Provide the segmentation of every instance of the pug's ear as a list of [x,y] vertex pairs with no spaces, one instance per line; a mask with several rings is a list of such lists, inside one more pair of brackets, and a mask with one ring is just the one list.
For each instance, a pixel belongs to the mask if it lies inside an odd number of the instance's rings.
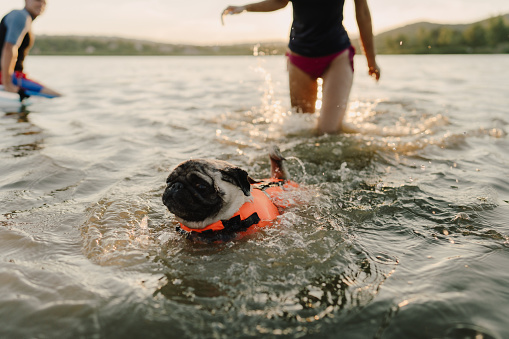
[[248,173],[244,170],[238,167],[227,167],[229,168],[222,169],[221,172],[223,180],[227,181],[237,186],[241,189],[245,196],[250,196],[250,188],[251,190],[250,183]]
[[250,184],[256,184],[261,182],[262,181],[256,180],[254,179],[249,176],[248,175],[248,180]]

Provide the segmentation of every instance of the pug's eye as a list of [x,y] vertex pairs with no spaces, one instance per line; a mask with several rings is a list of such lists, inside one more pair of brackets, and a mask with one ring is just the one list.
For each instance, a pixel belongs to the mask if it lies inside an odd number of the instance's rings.
[[207,186],[203,184],[197,183],[199,184],[195,184],[195,188],[198,190],[203,191],[207,189]]

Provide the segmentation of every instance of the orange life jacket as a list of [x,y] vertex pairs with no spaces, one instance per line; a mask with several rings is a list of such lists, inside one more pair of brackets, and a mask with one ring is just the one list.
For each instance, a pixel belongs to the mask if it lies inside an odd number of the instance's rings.
[[[246,231],[252,226],[263,227],[269,225],[280,213],[278,207],[287,207],[288,204],[278,200],[278,196],[286,187],[299,187],[295,182],[288,181],[286,182],[280,179],[266,179],[266,180],[252,185],[251,194],[253,198],[252,201],[244,203],[238,211],[229,220],[220,220],[213,223],[202,229],[192,229],[182,224],[177,227],[177,231],[186,236],[198,235],[201,238],[221,238],[220,235],[230,235],[234,233]],[[279,205],[277,207],[273,201]]]

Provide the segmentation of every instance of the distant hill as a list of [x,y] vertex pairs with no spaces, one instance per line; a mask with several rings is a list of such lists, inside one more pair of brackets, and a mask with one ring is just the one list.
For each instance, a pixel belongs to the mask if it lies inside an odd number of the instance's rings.
[[[509,53],[509,13],[504,15],[490,18],[481,21],[468,24],[443,24],[424,22],[415,23],[384,32],[375,36],[375,43],[379,54],[431,53]],[[359,45],[358,38],[353,43]]]
[[506,25],[509,25],[509,13],[504,15],[499,16],[485,19],[477,22],[465,24],[444,24],[424,22],[420,22],[411,24],[388,31],[377,35],[378,38],[382,38],[388,36],[400,34],[404,34],[413,35],[417,34],[420,29],[431,30],[443,27],[463,32],[469,27],[473,25],[479,24],[487,28],[491,19],[501,17],[504,21]]
[[[422,22],[412,24],[375,35],[375,42],[378,54],[425,54],[434,53],[438,54],[449,53],[509,53],[509,14],[490,18],[475,23],[454,25]],[[264,55],[283,54],[286,50],[286,42],[268,42],[257,44],[252,43],[229,45],[216,45],[212,46],[171,44],[114,37],[74,36],[48,36],[42,35],[37,37],[34,47],[31,54],[38,55],[254,55]],[[360,54],[362,50],[358,39],[351,39]]]

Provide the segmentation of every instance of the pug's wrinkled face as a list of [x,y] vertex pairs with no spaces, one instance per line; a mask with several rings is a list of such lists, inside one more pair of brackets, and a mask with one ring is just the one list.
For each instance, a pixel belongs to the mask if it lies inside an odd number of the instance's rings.
[[251,200],[250,187],[250,179],[245,171],[224,161],[214,160],[197,159],[184,162],[177,166],[168,177],[166,181],[167,185],[162,198],[164,204],[176,217],[181,223],[190,228],[201,229],[219,220],[226,220],[232,217],[244,203]]

